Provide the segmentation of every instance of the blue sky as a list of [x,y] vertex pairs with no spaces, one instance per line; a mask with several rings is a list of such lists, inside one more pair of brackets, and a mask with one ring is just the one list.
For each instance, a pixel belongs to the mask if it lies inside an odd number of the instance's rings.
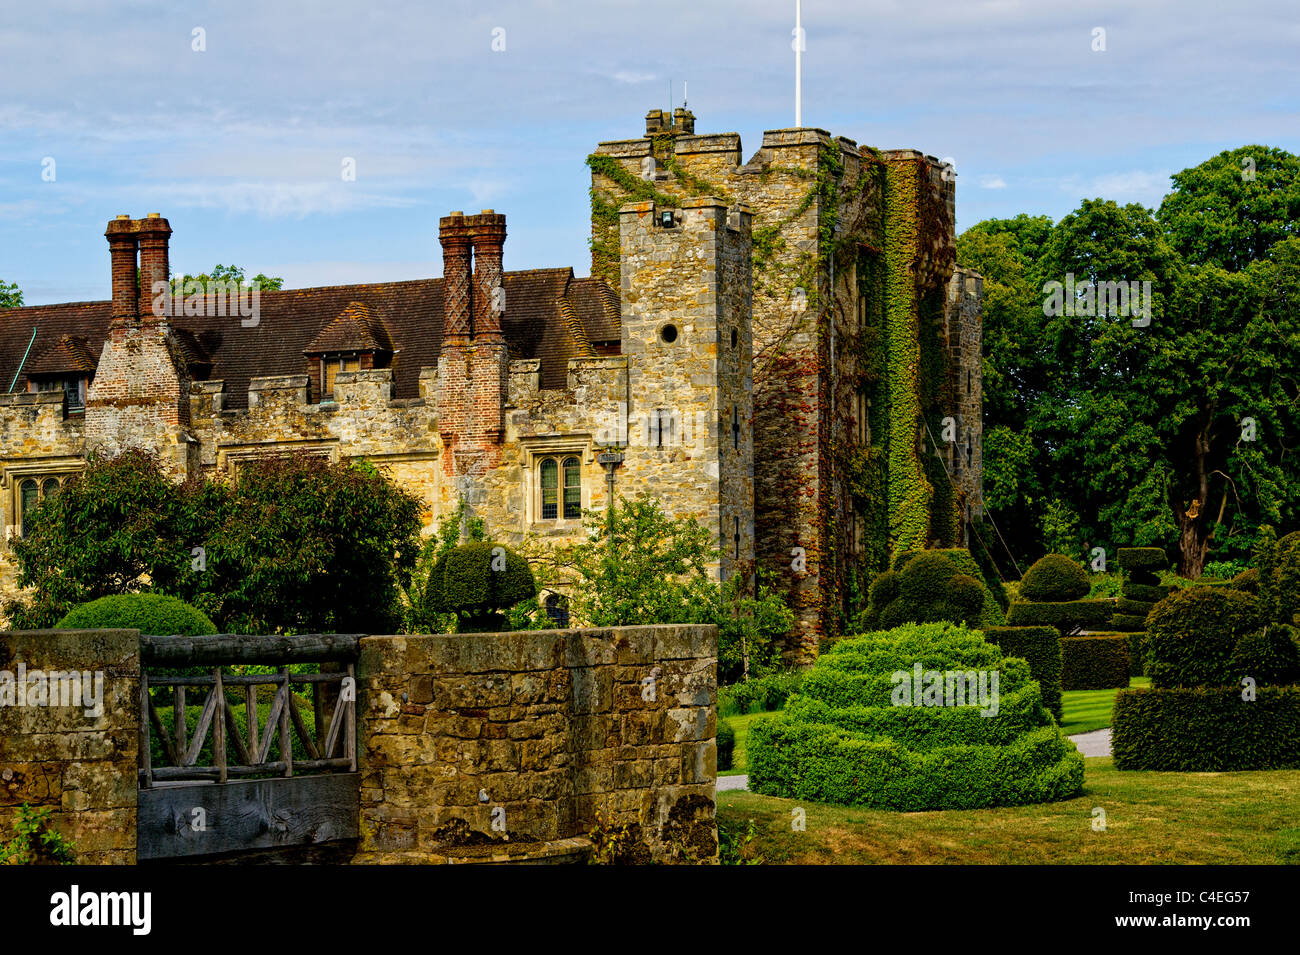
[[[104,226],[114,214],[160,212],[172,222],[172,269],[203,272],[218,262],[283,276],[290,287],[437,276],[441,270],[436,219],[453,209],[493,208],[508,215],[507,269],[589,264],[586,155],[598,141],[638,136],[646,109],[668,106],[670,79],[678,102],[686,80],[699,132],[739,131],[747,158],[758,148],[763,130],[793,125],[793,0],[532,0],[175,2],[86,0],[28,5],[0,21],[0,279],[20,284],[29,304],[108,298],[110,280]],[[1158,205],[1172,173],[1240,144],[1261,143],[1300,153],[1300,7],[1292,0],[1231,4],[1218,0],[1079,2],[1069,0],[805,0],[804,123],[883,148],[909,147],[956,161],[959,229],[988,217],[1026,212],[1059,218],[1090,196]],[[339,172],[348,156],[356,162],[356,180],[345,182]],[[1093,51],[1095,29],[1105,29],[1105,51]],[[207,49],[193,49],[200,28]]]

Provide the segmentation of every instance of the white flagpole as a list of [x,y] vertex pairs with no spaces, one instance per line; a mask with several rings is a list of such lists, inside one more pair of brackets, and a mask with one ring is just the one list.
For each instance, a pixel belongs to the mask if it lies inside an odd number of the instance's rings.
[[802,67],[802,55],[803,39],[801,23],[801,0],[796,0],[795,53],[795,127],[802,128],[802,120],[801,85]]

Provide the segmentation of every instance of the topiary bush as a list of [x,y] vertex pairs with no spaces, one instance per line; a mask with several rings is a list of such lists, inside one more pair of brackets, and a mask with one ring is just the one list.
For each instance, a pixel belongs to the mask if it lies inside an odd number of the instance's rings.
[[1284,686],[1300,682],[1300,646],[1297,642],[1299,632],[1296,628],[1285,625],[1274,624],[1244,635],[1238,641],[1227,663],[1228,682],[1240,686],[1245,678],[1254,679],[1256,686]]
[[1230,588],[1198,586],[1175,592],[1157,604],[1148,618],[1147,665],[1153,688],[1223,686],[1234,682],[1228,667],[1229,658],[1241,637],[1259,628],[1259,600],[1252,595]]
[[980,578],[978,566],[967,551],[959,549],[904,552],[905,563],[894,562],[902,569],[886,571],[876,577],[869,589],[868,606],[856,623],[863,630],[894,627],[911,622],[936,622],[945,620],[970,624],[999,625],[1004,622],[1001,610]]
[[733,727],[725,720],[718,720],[716,735],[717,769],[721,771],[733,768],[735,742],[735,735]]
[[[1063,736],[1042,703],[1041,691],[1024,659],[1005,657],[997,647],[958,623],[913,624],[840,641],[819,658],[782,713],[758,720],[751,726],[746,747],[750,790],[770,795],[904,811],[977,808],[1058,800],[1078,795],[1083,782],[1083,758]],[[983,709],[955,696],[955,673],[982,673],[989,691],[997,674],[997,693],[986,696]],[[920,689],[920,701],[913,701],[913,689]]]
[[105,596],[77,606],[55,624],[55,629],[136,629],[147,635],[193,635],[216,634],[218,630],[211,620],[198,609],[177,598],[158,594],[143,593]]
[[1020,584],[1019,595],[1022,600],[1041,602],[1056,602],[1073,601],[1086,597],[1091,589],[1086,572],[1076,561],[1062,554],[1049,554],[1034,563],[1024,574]]
[[1006,620],[1009,626],[1039,626],[1046,625],[1056,627],[1062,636],[1070,636],[1079,630],[1104,626],[1112,616],[1115,604],[1113,600],[1101,599],[1097,600],[1076,600],[1064,602],[1039,602],[1013,601]]
[[438,559],[430,573],[425,599],[436,612],[457,614],[461,632],[485,632],[503,628],[504,616],[501,611],[522,601],[534,598],[537,592],[534,576],[526,560],[504,546],[488,541],[478,541],[461,544]]
[[1140,572],[1157,573],[1169,567],[1170,561],[1164,549],[1156,547],[1123,547],[1116,550],[1116,558],[1119,565],[1126,573]]
[[1259,568],[1249,568],[1236,575],[1230,582],[1233,588],[1252,594],[1259,594]]
[[1061,641],[1062,659],[1062,690],[1085,690],[1123,688],[1129,687],[1131,667],[1127,634],[1090,634],[1066,638]]
[[1059,723],[1062,719],[1062,661],[1061,640],[1058,630],[1049,626],[1031,627],[985,627],[982,631],[986,640],[999,647],[1004,656],[1025,659],[1029,664],[1032,677],[1038,682],[1044,706],[1050,711]]
[[1261,547],[1258,559],[1258,589],[1261,613],[1265,621],[1290,625],[1300,623],[1300,531],[1295,531]]

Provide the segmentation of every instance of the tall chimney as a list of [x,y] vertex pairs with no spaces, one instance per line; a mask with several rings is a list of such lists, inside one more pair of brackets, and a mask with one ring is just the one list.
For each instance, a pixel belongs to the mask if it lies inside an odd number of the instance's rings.
[[443,345],[468,345],[471,335],[471,235],[462,212],[457,211],[440,219],[439,239],[443,249],[444,302],[443,321]]
[[156,213],[151,213],[146,219],[138,222],[142,303],[140,311],[143,317],[151,314],[153,300],[159,293],[154,290],[154,283],[169,281],[169,238],[172,233],[168,221]]
[[476,341],[503,342],[502,320],[505,307],[503,280],[503,248],[506,235],[506,217],[487,208],[480,215],[469,217],[474,255],[473,290],[474,337]]
[[105,234],[110,246],[112,285],[111,325],[123,327],[136,322],[138,315],[137,251],[138,247],[137,223],[127,215],[121,215],[109,222]]

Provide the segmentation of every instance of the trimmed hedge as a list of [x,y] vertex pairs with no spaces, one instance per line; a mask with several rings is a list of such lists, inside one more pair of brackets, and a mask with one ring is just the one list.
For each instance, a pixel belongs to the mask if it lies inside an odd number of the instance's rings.
[[1116,558],[1121,569],[1127,573],[1144,571],[1149,572],[1155,572],[1167,569],[1170,565],[1170,561],[1166,552],[1163,548],[1150,547],[1121,547],[1116,550]]
[[55,629],[137,629],[144,635],[206,635],[219,633],[216,626],[202,611],[175,597],[148,593],[105,596],[78,606],[69,612],[55,625]]
[[1146,615],[1141,616],[1125,614],[1115,614],[1111,619],[1110,624],[1111,630],[1119,632],[1138,632],[1147,630],[1146,620]]
[[735,735],[734,730],[728,722],[720,719],[717,723],[716,739],[717,765],[717,770],[728,770],[732,768],[734,759]]
[[1176,588],[1163,585],[1147,585],[1134,583],[1130,581],[1125,581],[1121,591],[1124,597],[1136,601],[1145,601],[1154,604],[1163,599]]
[[1145,676],[1145,659],[1147,651],[1147,634],[1145,630],[1124,633],[1128,642],[1130,662],[1130,676]]
[[1032,627],[988,627],[983,629],[984,638],[999,648],[1005,657],[1017,657],[1028,661],[1031,675],[1039,684],[1043,704],[1054,716],[1059,723],[1063,719],[1061,691],[1062,657],[1059,632],[1053,627],[1047,626]]
[[[430,572],[427,600],[432,608],[443,613],[451,612],[462,616],[463,630],[504,624],[499,611],[536,596],[537,591],[534,577],[526,560],[508,548],[490,541],[476,541],[459,545],[438,559]],[[502,563],[501,569],[493,569],[496,563]]]
[[1227,664],[1238,639],[1259,627],[1258,598],[1230,588],[1197,586],[1176,592],[1160,602],[1147,618],[1149,675],[1155,688],[1223,686],[1233,682]]
[[1116,696],[1111,741],[1115,767],[1122,770],[1153,770],[1207,772],[1300,768],[1300,686],[1257,688],[1255,700],[1243,700],[1240,687],[1202,687],[1155,690],[1137,689],[1122,691]]
[[1297,643],[1297,628],[1272,623],[1261,630],[1243,635],[1238,641],[1227,663],[1227,672],[1230,685],[1239,686],[1245,678],[1254,679],[1257,685],[1282,686],[1300,682],[1300,647]]
[[1266,546],[1259,552],[1259,593],[1262,613],[1266,622],[1275,622],[1289,625],[1300,624],[1300,530],[1288,534]]
[[1088,595],[1091,587],[1084,569],[1071,558],[1060,554],[1049,554],[1035,562],[1023,575],[1019,589],[1019,595],[1022,600],[1041,602],[1061,602],[1078,600]]
[[[820,657],[805,678],[800,694],[791,698],[784,713],[757,720],[750,728],[747,747],[750,791],[784,797],[907,811],[1013,805],[1074,797],[1082,787],[1083,759],[1063,736],[1042,704],[1041,692],[1026,660],[1006,657],[979,633],[951,623],[929,623],[841,640]],[[999,675],[997,715],[981,716],[979,705],[907,705],[899,700],[904,684],[895,679],[897,672],[914,673],[914,665],[926,670],[994,671]]]
[[967,551],[960,549],[905,551],[895,559],[896,570],[887,571],[877,576],[869,587],[867,607],[856,623],[864,629],[890,628],[909,623],[952,621],[972,625],[997,625],[1004,622],[1002,610],[982,581],[978,565]]
[[1233,588],[1249,593],[1258,594],[1259,590],[1259,568],[1248,568],[1233,578],[1230,583]]
[[1128,688],[1130,680],[1130,665],[1128,636],[1120,634],[1099,634],[1064,638],[1061,640],[1062,662],[1062,690],[1082,690]]
[[1145,617],[1154,608],[1156,601],[1148,601],[1133,599],[1127,596],[1117,597],[1117,609],[1121,615],[1129,615]]
[[1110,620],[1115,608],[1114,601],[1109,599],[1079,600],[1063,602],[1035,602],[1013,601],[1006,619],[1009,626],[1055,626],[1065,637],[1076,628],[1090,629],[1104,625]]

